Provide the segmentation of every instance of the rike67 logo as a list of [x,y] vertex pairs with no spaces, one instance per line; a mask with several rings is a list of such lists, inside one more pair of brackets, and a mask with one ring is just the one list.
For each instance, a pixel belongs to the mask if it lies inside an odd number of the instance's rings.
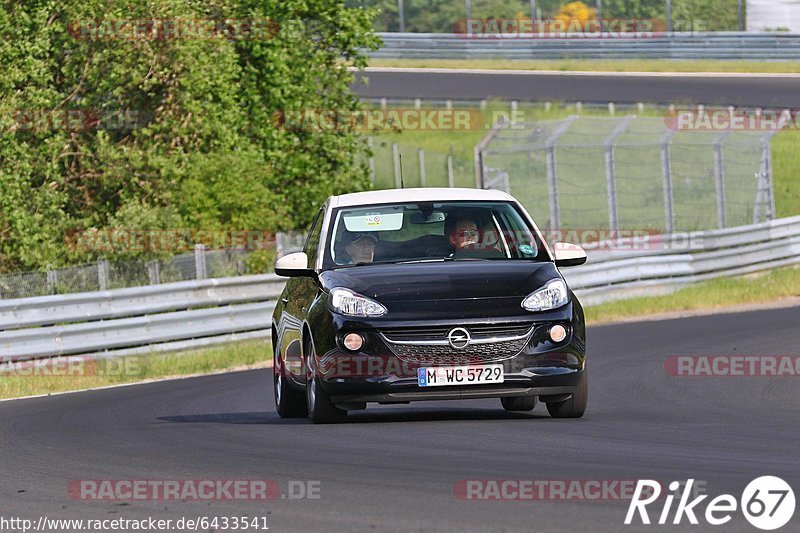
[[[733,514],[739,509],[750,524],[761,530],[775,530],[787,524],[793,516],[795,509],[795,495],[790,485],[780,478],[772,476],[762,476],[750,482],[744,490],[739,501],[731,494],[722,494],[707,502],[703,513],[700,505],[709,495],[700,495],[690,501],[694,480],[690,479],[685,483],[674,481],[668,485],[670,493],[664,498],[662,507],[656,523],[662,525],[669,523],[676,525],[681,524],[684,517],[692,525],[699,524],[698,515],[711,525],[723,525],[733,520]],[[627,526],[633,523],[637,515],[642,524],[651,524],[651,520],[647,507],[657,501],[662,495],[661,483],[653,480],[639,480],[624,522]],[[678,502],[673,514],[672,507],[676,498]]]

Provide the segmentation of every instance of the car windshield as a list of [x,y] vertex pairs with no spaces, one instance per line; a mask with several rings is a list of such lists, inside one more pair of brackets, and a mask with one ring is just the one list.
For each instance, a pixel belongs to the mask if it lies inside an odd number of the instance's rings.
[[466,260],[550,260],[536,234],[512,202],[462,202],[437,202],[389,204],[367,207],[339,208],[334,213],[326,259],[329,267],[391,262]]

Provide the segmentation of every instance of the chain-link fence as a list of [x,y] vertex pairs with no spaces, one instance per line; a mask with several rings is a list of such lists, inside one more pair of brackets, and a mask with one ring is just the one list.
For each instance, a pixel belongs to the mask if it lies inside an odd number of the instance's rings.
[[455,154],[451,146],[449,152],[444,152],[421,148],[417,146],[370,137],[369,142],[374,155],[367,160],[371,171],[373,187],[377,189],[420,187],[475,187],[475,173],[473,161]]
[[236,249],[207,250],[199,244],[194,251],[174,256],[168,259],[151,261],[135,260],[114,262],[103,260],[92,263],[40,272],[26,272],[0,275],[0,299],[8,299],[123,288],[208,278],[237,276],[250,273],[245,260],[249,251]]
[[478,153],[478,164],[484,187],[503,189],[518,198],[541,224],[553,229],[572,228],[644,228],[666,232],[713,229],[754,223],[773,218],[775,214],[769,143],[774,131],[687,131],[670,128],[663,119],[630,116],[622,117],[587,117],[574,115],[562,120],[502,124]]

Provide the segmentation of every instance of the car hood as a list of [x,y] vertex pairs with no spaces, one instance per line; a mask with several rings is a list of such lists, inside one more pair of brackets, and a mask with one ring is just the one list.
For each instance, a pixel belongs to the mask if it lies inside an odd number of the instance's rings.
[[344,287],[386,304],[394,302],[414,302],[474,299],[522,298],[531,292],[541,287],[548,281],[561,276],[552,262],[536,262],[520,260],[462,260],[457,261],[372,265],[357,266],[326,271],[321,274],[320,279],[326,291],[336,287]]

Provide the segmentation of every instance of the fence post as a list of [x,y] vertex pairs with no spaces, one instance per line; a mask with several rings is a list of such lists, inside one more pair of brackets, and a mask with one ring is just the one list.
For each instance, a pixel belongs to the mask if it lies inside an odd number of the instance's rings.
[[448,187],[453,188],[454,186],[454,179],[453,158],[453,154],[454,154],[452,145],[450,145],[450,149],[447,158],[447,169],[448,183]]
[[148,273],[149,283],[152,285],[160,284],[160,265],[157,260],[153,260],[146,263]]
[[426,187],[426,182],[425,159],[425,154],[424,150],[420,148],[418,151],[419,170],[420,176],[420,187]]
[[726,227],[726,205],[724,179],[724,163],[722,151],[722,145],[726,137],[730,135],[730,131],[725,131],[716,138],[713,144],[713,155],[714,171],[717,212],[717,219],[718,227],[721,229]]
[[375,173],[375,162],[373,148],[374,150],[373,140],[373,136],[368,136],[368,146],[370,153],[368,160],[368,162],[370,173],[371,181],[374,187],[376,178]]
[[399,32],[405,32],[405,28],[404,9],[403,0],[397,0],[399,17]]
[[392,146],[393,166],[394,172],[395,188],[399,189],[402,188],[400,163],[398,143],[393,143]]
[[195,245],[195,257],[196,279],[205,279],[208,277],[207,266],[207,262],[204,244],[199,243]]
[[606,138],[604,142],[604,153],[607,188],[608,213],[609,219],[609,229],[614,231],[618,229],[618,214],[614,151],[614,145],[616,141],[624,132],[629,124],[636,116],[630,115],[622,119],[619,123]]
[[668,130],[661,139],[661,156],[664,198],[665,220],[665,232],[670,235],[675,231],[674,216],[672,179],[670,145],[672,136],[677,132],[674,130]]
[[98,282],[100,290],[107,290],[108,286],[108,264],[106,260],[101,258],[97,262]]
[[493,126],[489,133],[474,147],[474,158],[476,185],[476,188],[484,188],[484,170],[483,151],[505,125],[505,121],[502,115],[497,122]]
[[57,286],[57,270],[48,270],[46,274],[47,290],[48,294],[56,294]]
[[766,153],[767,166],[766,179],[766,183],[768,187],[769,211],[766,217],[767,220],[772,220],[777,218],[775,202],[774,179],[772,168],[772,163],[770,142],[768,140],[765,145],[764,149]]
[[775,218],[775,205],[771,158],[770,141],[773,135],[783,127],[780,123],[779,128],[766,134],[762,138],[761,151],[754,209],[753,218],[753,224],[761,222],[761,216],[763,211],[764,220],[771,220]]
[[560,228],[560,218],[558,194],[556,163],[555,145],[559,137],[567,131],[572,123],[578,118],[578,115],[572,115],[563,120],[550,136],[545,140],[545,149],[548,184],[548,193],[550,217],[550,229],[555,230]]

